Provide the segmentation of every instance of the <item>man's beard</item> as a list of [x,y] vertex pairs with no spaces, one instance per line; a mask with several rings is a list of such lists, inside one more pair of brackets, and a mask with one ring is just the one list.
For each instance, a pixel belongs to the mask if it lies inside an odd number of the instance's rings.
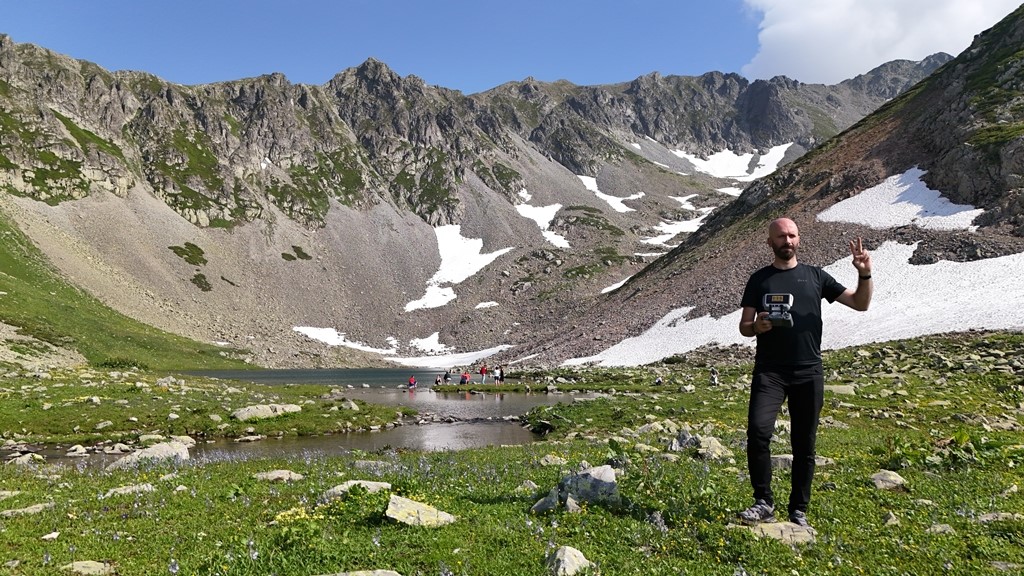
[[790,260],[796,256],[796,246],[779,246],[773,245],[772,248],[774,253],[776,257],[782,260]]

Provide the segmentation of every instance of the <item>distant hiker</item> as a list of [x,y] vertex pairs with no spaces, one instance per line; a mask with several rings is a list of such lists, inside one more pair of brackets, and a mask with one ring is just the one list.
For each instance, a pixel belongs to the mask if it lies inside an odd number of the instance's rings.
[[663,384],[663,380],[661,376],[657,376],[655,381],[654,384],[659,386]]
[[451,380],[451,371],[450,369],[445,372],[443,379],[444,384],[449,384]]
[[486,364],[482,364],[479,370],[479,373],[481,377],[481,384],[485,384],[486,382],[486,378],[488,373],[488,369]]
[[439,374],[438,374],[435,379],[435,386],[440,385],[442,382],[442,376]]
[[459,384],[462,385],[468,384],[470,380],[470,374],[468,370],[468,369],[462,372],[460,376],[460,380]]
[[495,374],[495,378],[496,384],[503,385],[505,378],[505,372],[503,366],[498,366]]
[[[788,515],[790,522],[809,528],[806,513],[810,499],[815,463],[816,432],[823,403],[824,379],[820,348],[822,335],[821,300],[837,301],[856,311],[867,311],[872,297],[872,265],[870,255],[863,247],[861,239],[849,242],[853,265],[858,273],[857,290],[847,289],[821,268],[798,263],[797,256],[800,240],[798,227],[791,219],[779,218],[769,224],[768,244],[774,253],[773,263],[754,272],[747,282],[741,300],[742,313],[738,331],[744,336],[757,338],[755,358],[748,410],[747,445],[748,468],[755,503],[739,514],[741,521],[750,524],[774,520],[774,500],[771,488],[772,470],[770,443],[782,402],[788,398],[791,426],[790,437],[793,455]],[[765,302],[768,293],[789,301],[789,319],[784,317],[774,326]]]
[[414,374],[409,377],[408,384],[408,388],[412,389],[416,388],[417,384],[417,381]]
[[719,373],[716,367],[712,367],[710,371],[710,380],[709,382],[711,386],[719,386]]

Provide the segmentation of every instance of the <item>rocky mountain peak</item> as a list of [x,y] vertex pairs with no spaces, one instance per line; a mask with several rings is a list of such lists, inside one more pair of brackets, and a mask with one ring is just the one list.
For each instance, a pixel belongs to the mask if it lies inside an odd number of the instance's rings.
[[[688,237],[679,225],[733,210],[731,191],[771,150],[786,148],[787,162],[845,129],[885,102],[885,92],[867,84],[807,85],[781,78],[751,83],[738,75],[713,72],[693,77],[651,74],[620,84],[585,86],[529,78],[470,96],[400,75],[373,58],[319,86],[291,84],[281,73],[195,86],[175,85],[143,72],[108,73],[97,66],[0,39],[0,188],[16,198],[26,218],[75,224],[45,240],[66,236],[91,250],[90,259],[67,257],[86,289],[107,294],[120,277],[122,293],[150,294],[165,305],[151,307],[110,296],[104,300],[155,325],[203,339],[273,341],[253,354],[263,363],[299,362],[283,350],[297,350],[294,326],[333,326],[354,341],[409,352],[411,340],[436,336],[449,346],[479,349],[545,330],[553,319],[570,319],[599,299],[604,288],[642,271],[647,263]],[[463,278],[441,254],[442,235],[455,232],[465,246],[479,242],[480,259],[495,254],[493,264]],[[720,153],[751,158],[732,175],[711,174],[699,161]],[[895,84],[914,85],[930,71],[926,66],[889,70]],[[205,251],[207,264],[193,265],[177,255],[187,243]],[[324,348],[302,360],[326,365],[337,360],[337,353]],[[117,272],[98,276],[85,273],[95,261]],[[711,217],[711,229],[725,229],[731,220]]]

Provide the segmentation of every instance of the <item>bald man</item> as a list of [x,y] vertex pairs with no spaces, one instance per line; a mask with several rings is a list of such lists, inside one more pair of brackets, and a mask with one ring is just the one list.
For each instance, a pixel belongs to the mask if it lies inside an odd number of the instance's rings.
[[[738,515],[747,524],[775,521],[775,504],[771,486],[772,477],[770,443],[778,414],[784,401],[788,401],[791,423],[791,443],[794,456],[787,516],[791,522],[809,528],[807,513],[815,464],[816,433],[823,401],[824,380],[820,348],[822,333],[821,301],[839,302],[855,310],[867,311],[872,296],[871,259],[860,238],[849,243],[853,264],[858,274],[856,291],[846,288],[821,268],[797,262],[800,237],[796,223],[788,218],[780,218],[770,222],[767,242],[774,254],[773,263],[753,273],[747,283],[741,300],[742,312],[739,328],[741,335],[757,338],[755,359],[748,411],[747,446],[748,467],[755,503]],[[763,303],[765,294],[792,294],[791,310],[792,326],[773,324]]]

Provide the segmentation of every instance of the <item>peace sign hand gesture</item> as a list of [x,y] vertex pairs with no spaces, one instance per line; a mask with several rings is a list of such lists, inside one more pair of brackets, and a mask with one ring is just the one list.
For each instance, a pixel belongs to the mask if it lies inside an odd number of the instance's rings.
[[868,277],[871,275],[871,259],[870,254],[863,246],[862,239],[858,237],[855,241],[850,241],[849,243],[853,264],[858,271],[859,276]]

